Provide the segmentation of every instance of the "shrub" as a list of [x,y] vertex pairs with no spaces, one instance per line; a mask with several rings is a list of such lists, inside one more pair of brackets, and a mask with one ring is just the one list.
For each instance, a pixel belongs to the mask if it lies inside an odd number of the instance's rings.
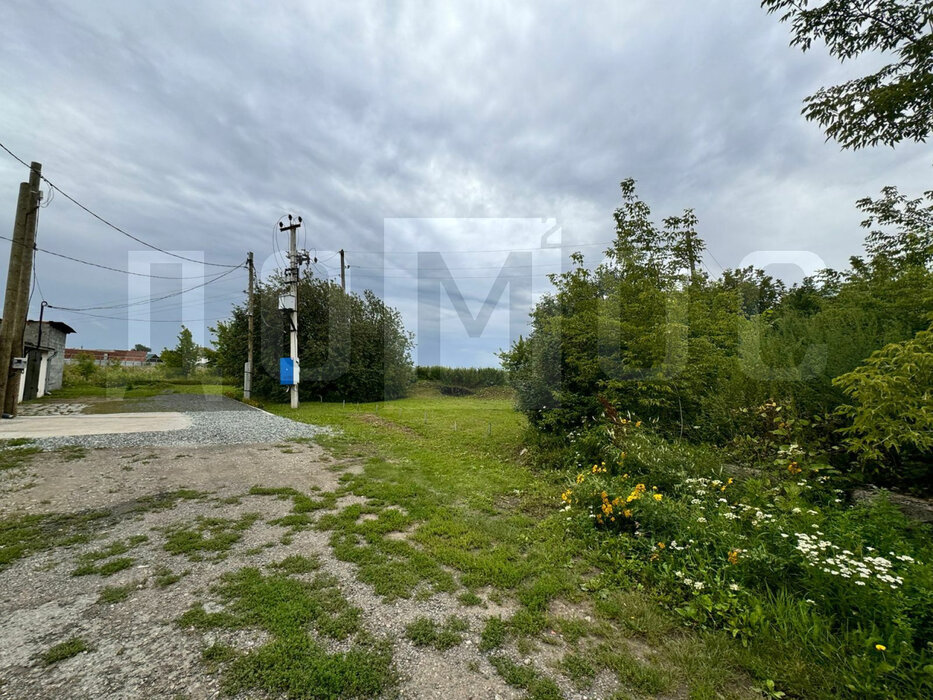
[[[300,389],[308,397],[339,400],[367,401],[397,398],[405,395],[412,379],[411,347],[413,338],[403,327],[399,312],[389,307],[369,290],[359,295],[344,292],[337,284],[304,277],[299,284],[299,309]],[[281,280],[274,280],[268,284],[257,285],[255,296],[256,311],[254,345],[253,397],[266,398],[283,396],[279,383],[279,359],[287,355],[285,318],[277,306]],[[243,306],[236,306],[230,320],[218,323],[212,331],[216,334],[216,364],[225,378],[241,382],[248,352],[248,310]]]
[[[608,407],[600,462],[582,462],[560,497],[565,514],[607,535],[601,541],[605,561],[618,561],[618,572],[610,568],[587,584],[591,590],[615,589],[618,575],[635,575],[652,584],[689,624],[726,630],[749,645],[780,638],[782,644],[801,647],[817,663],[832,664],[852,685],[832,692],[855,697],[920,697],[933,690],[933,676],[925,670],[933,659],[933,551],[928,528],[918,528],[882,498],[869,505],[849,505],[835,469],[794,443],[782,446],[771,464],[727,470],[711,450],[666,442],[644,426],[617,415]],[[586,435],[586,450],[591,455],[595,429]]]
[[835,379],[834,384],[841,388],[853,403],[840,406],[839,412],[852,421],[842,431],[846,436],[845,445],[864,461],[870,461],[881,467],[893,467],[912,457],[925,460],[928,467],[933,465],[933,344],[933,324],[928,329],[918,332],[911,340],[890,344],[872,354],[860,367]]

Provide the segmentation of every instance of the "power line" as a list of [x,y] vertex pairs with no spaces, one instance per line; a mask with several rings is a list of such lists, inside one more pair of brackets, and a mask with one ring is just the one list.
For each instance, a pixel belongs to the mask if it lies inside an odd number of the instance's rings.
[[48,304],[49,308],[54,308],[59,310],[79,312],[83,311],[116,309],[130,307],[162,300],[204,287],[225,277],[243,266],[242,265],[227,271],[198,285],[163,295],[124,303],[107,305],[100,305],[88,307],[66,307]]
[[[158,323],[210,323],[225,320],[230,316],[226,316],[212,319],[173,319],[169,320],[163,319],[145,319],[129,318],[118,316],[112,316],[72,310],[68,312],[78,314],[84,316],[96,318],[133,322]],[[56,308],[49,304],[48,308]]]
[[382,255],[386,256],[393,255],[417,255],[426,252],[430,252],[471,255],[477,253],[491,253],[537,251],[560,250],[571,248],[589,247],[611,245],[616,241],[607,241],[603,242],[579,243],[572,242],[562,243],[558,246],[548,247],[518,248],[513,248],[478,250],[438,250],[404,251],[376,251],[356,250],[346,249],[346,252],[351,252],[359,254],[363,254]]
[[[129,271],[121,268],[117,268],[85,260],[56,252],[36,246],[35,250],[49,255],[86,265],[98,268],[121,273],[126,275],[144,277],[155,279],[180,280],[186,280],[203,279],[205,275],[200,275],[184,277],[149,274]],[[24,245],[6,236],[0,235],[0,239],[5,240],[17,245]]]
[[[107,220],[52,183],[46,176],[40,175],[41,179],[52,189],[56,191],[81,209],[107,226],[121,234],[149,248],[182,260],[218,267],[236,268],[241,266],[201,261],[176,254],[149,243]],[[1,142],[0,147],[16,160],[28,168],[32,167]]]

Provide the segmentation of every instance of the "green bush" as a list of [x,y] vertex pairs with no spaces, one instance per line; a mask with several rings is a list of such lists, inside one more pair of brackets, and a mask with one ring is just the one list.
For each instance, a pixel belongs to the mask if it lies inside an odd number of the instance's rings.
[[[840,485],[838,472],[796,444],[782,445],[771,464],[727,468],[722,453],[684,443],[673,444],[608,409],[598,461],[582,461],[560,497],[568,518],[600,532],[601,560],[617,562],[587,584],[592,591],[615,590],[618,573],[652,584],[690,625],[726,630],[749,645],[772,639],[801,649],[819,664],[831,664],[850,684],[831,691],[849,697],[921,697],[933,692],[933,675],[927,670],[933,659],[933,549],[929,527],[916,527],[883,498],[867,505],[851,505]],[[574,440],[583,442],[583,453],[591,457],[598,428]],[[793,691],[795,679],[781,679],[781,686]]]
[[452,368],[440,366],[417,366],[416,371],[417,380],[436,381],[448,386],[453,386],[471,389],[477,389],[494,386],[501,386],[506,384],[506,372],[499,368]]
[[[312,399],[367,401],[396,398],[406,395],[413,376],[410,354],[412,337],[402,325],[400,314],[367,290],[362,296],[344,292],[337,284],[304,277],[299,283],[298,338],[300,368],[300,391]],[[284,396],[283,387],[279,385],[279,359],[288,355],[287,320],[279,308],[279,291],[282,287],[280,279],[256,286],[255,301],[254,367],[252,389],[252,397],[271,398]],[[213,331],[217,336],[215,362],[224,378],[241,383],[248,352],[248,309],[237,305],[230,320],[218,323]]]
[[[532,310],[532,331],[500,356],[520,409],[527,416],[536,441],[545,446],[598,423],[602,409],[596,396],[605,396],[622,414],[643,421],[664,437],[703,442],[752,444],[774,438],[824,445],[838,439],[833,431],[869,414],[869,410],[836,412],[857,381],[867,382],[866,370],[835,382],[860,366],[871,353],[889,344],[905,342],[930,324],[925,315],[933,305],[933,214],[890,215],[902,202],[888,189],[881,201],[864,200],[858,205],[897,230],[870,233],[866,241],[866,259],[853,258],[849,271],[826,270],[787,291],[758,269],[725,271],[721,279],[712,279],[697,268],[702,243],[693,230],[696,222],[689,211],[655,224],[648,206],[636,197],[633,180],[622,182],[623,204],[615,213],[616,238],[599,265],[588,269],[581,254],[572,255],[573,270],[551,278],[555,289]],[[900,380],[912,371],[917,381],[908,401],[914,410],[888,414],[886,455],[897,445],[926,451],[928,436],[924,382],[930,386],[925,367],[909,370],[903,361]],[[784,428],[761,421],[759,408],[770,403],[784,409]],[[860,427],[847,435],[867,450],[872,437]],[[835,466],[845,467],[850,460],[841,452],[833,457]],[[917,357],[919,339],[903,350]]]
[[933,465],[933,324],[928,329],[917,333],[914,338],[900,343],[893,343],[874,353],[858,368],[833,380],[853,403],[841,406],[838,411],[852,422],[840,431],[847,435],[846,446],[863,460],[881,467],[893,468],[913,459],[925,461],[925,476]]

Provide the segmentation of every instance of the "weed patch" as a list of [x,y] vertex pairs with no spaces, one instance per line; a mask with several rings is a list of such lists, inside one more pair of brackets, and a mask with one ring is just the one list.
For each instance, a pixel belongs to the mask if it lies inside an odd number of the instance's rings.
[[77,637],[74,637],[66,641],[58,644],[52,647],[42,654],[41,660],[44,665],[48,666],[90,650],[90,648],[85,641]]
[[136,589],[138,584],[135,582],[122,586],[105,587],[101,592],[97,601],[98,604],[113,604],[121,602],[127,599],[132,592]]
[[[295,698],[314,697],[375,697],[396,682],[392,664],[391,648],[386,642],[378,642],[361,633],[359,621],[360,610],[350,605],[340,592],[333,577],[319,575],[310,583],[279,573],[264,575],[256,568],[246,568],[223,576],[215,592],[225,604],[225,611],[208,614],[202,606],[195,606],[179,618],[179,624],[185,627],[208,628],[237,628],[256,627],[266,630],[274,638],[259,648],[242,655],[221,648],[209,652],[210,662],[224,663],[223,686],[226,692],[233,694],[256,691]],[[332,654],[308,634],[309,627],[322,636],[340,640],[355,637],[348,651]]]
[[116,540],[103,548],[83,554],[78,560],[79,566],[72,572],[72,576],[81,576],[97,574],[104,576],[109,576],[126,569],[133,565],[135,559],[128,557],[118,557],[144,542],[148,541],[148,537],[144,535],[136,535],[124,540]]
[[165,588],[174,584],[190,573],[190,571],[186,570],[180,573],[176,573],[167,567],[161,566],[154,571],[154,582],[157,587],[161,588]]
[[185,554],[190,561],[202,561],[205,553],[209,553],[217,557],[222,556],[236,543],[242,539],[243,532],[253,525],[261,516],[256,513],[247,514],[236,520],[199,516],[191,526],[175,526],[166,529],[166,541],[163,549],[174,555]]
[[321,565],[317,557],[312,558],[300,555],[292,555],[279,562],[270,565],[270,568],[274,569],[278,572],[285,575],[309,573],[319,569]]
[[425,617],[420,617],[406,627],[406,637],[417,646],[431,646],[440,651],[445,651],[458,645],[463,642],[462,634],[470,629],[468,623],[464,620],[455,616],[449,616],[443,625],[439,625],[432,619]]
[[43,451],[40,447],[30,446],[30,442],[21,442],[25,439],[11,439],[0,446],[0,471],[24,466],[30,462],[35,455]]
[[76,445],[67,445],[56,449],[54,452],[58,457],[64,461],[77,461],[85,458],[88,453],[88,449],[82,446]]
[[110,514],[108,511],[90,511],[85,513],[41,515],[27,515],[0,520],[0,570],[19,558],[35,553],[58,547],[88,542],[95,531],[104,526]]
[[562,700],[563,696],[555,683],[550,679],[540,674],[533,669],[525,666],[520,666],[506,657],[500,656],[495,656],[488,659],[506,683],[514,687],[526,690],[528,700]]

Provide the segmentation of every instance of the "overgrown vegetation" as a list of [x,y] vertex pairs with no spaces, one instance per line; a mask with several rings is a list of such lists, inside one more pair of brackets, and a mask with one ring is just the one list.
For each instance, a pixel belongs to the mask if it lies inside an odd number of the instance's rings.
[[[404,396],[411,382],[412,368],[410,353],[412,338],[402,325],[400,315],[369,290],[361,295],[344,292],[337,284],[306,277],[299,282],[299,307],[300,389],[306,396],[330,400],[367,401]],[[279,295],[283,280],[274,280],[269,283],[257,285],[255,296],[255,365],[252,382],[252,396],[267,398],[280,396],[279,361],[287,347],[285,318],[279,308]],[[247,340],[248,310],[243,306],[236,306],[230,320],[218,323],[215,329],[217,366],[225,377],[240,382],[247,357]]]
[[166,528],[164,550],[174,555],[185,554],[190,561],[201,561],[206,554],[212,554],[214,558],[222,558],[229,549],[242,538],[243,532],[251,527],[261,516],[257,513],[248,513],[237,519],[211,518],[199,515],[192,524],[180,524]]
[[[854,462],[870,477],[887,483],[921,487],[931,483],[928,412],[922,408],[930,396],[930,312],[933,307],[933,205],[907,198],[887,187],[880,199],[859,201],[869,233],[865,258],[854,258],[848,271],[825,270],[788,290],[758,269],[733,270],[714,281],[696,268],[701,247],[692,213],[666,219],[660,228],[651,221],[649,207],[636,197],[633,180],[623,182],[623,205],[615,213],[617,242],[606,252],[607,261],[590,271],[576,254],[577,269],[554,278],[555,292],[534,308],[532,333],[502,356],[539,446],[562,443],[564,437],[596,425],[602,410],[596,396],[603,395],[623,414],[643,421],[664,437],[753,448],[764,441],[814,445],[839,470]],[[877,435],[885,415],[901,421],[903,437],[888,437],[882,450]],[[853,431],[846,450],[838,450],[840,428]],[[873,437],[867,426],[879,418]],[[763,415],[759,407],[771,405],[774,410]]]
[[[319,575],[311,582],[300,581],[283,572],[264,576],[258,569],[246,568],[225,575],[214,591],[226,607],[222,612],[207,613],[201,605],[195,606],[179,618],[178,625],[203,629],[222,628],[260,628],[271,635],[270,641],[244,654],[229,647],[214,645],[204,651],[205,660],[222,667],[224,691],[230,694],[261,692],[293,698],[320,697],[375,697],[396,683],[390,644],[374,639],[360,629],[360,610],[350,605],[342,595],[332,577]],[[352,641],[346,651],[331,653],[309,634],[309,629],[326,638]]]
[[603,263],[590,271],[575,254],[576,270],[554,277],[555,291],[533,311],[533,332],[502,356],[527,419],[538,463],[571,471],[561,497],[564,515],[598,553],[602,571],[584,583],[597,597],[643,585],[677,611],[683,622],[698,629],[725,630],[752,653],[752,669],[768,692],[821,697],[919,697],[933,692],[933,554],[929,527],[909,520],[882,496],[870,503],[853,503],[853,489],[867,481],[928,493],[933,462],[933,206],[886,188],[880,199],[859,201],[869,233],[865,258],[853,258],[849,271],[825,270],[788,290],[758,269],[733,270],[714,281],[698,269],[700,242],[690,210],[657,226],[629,180],[622,183],[624,204],[615,212],[616,238]]

